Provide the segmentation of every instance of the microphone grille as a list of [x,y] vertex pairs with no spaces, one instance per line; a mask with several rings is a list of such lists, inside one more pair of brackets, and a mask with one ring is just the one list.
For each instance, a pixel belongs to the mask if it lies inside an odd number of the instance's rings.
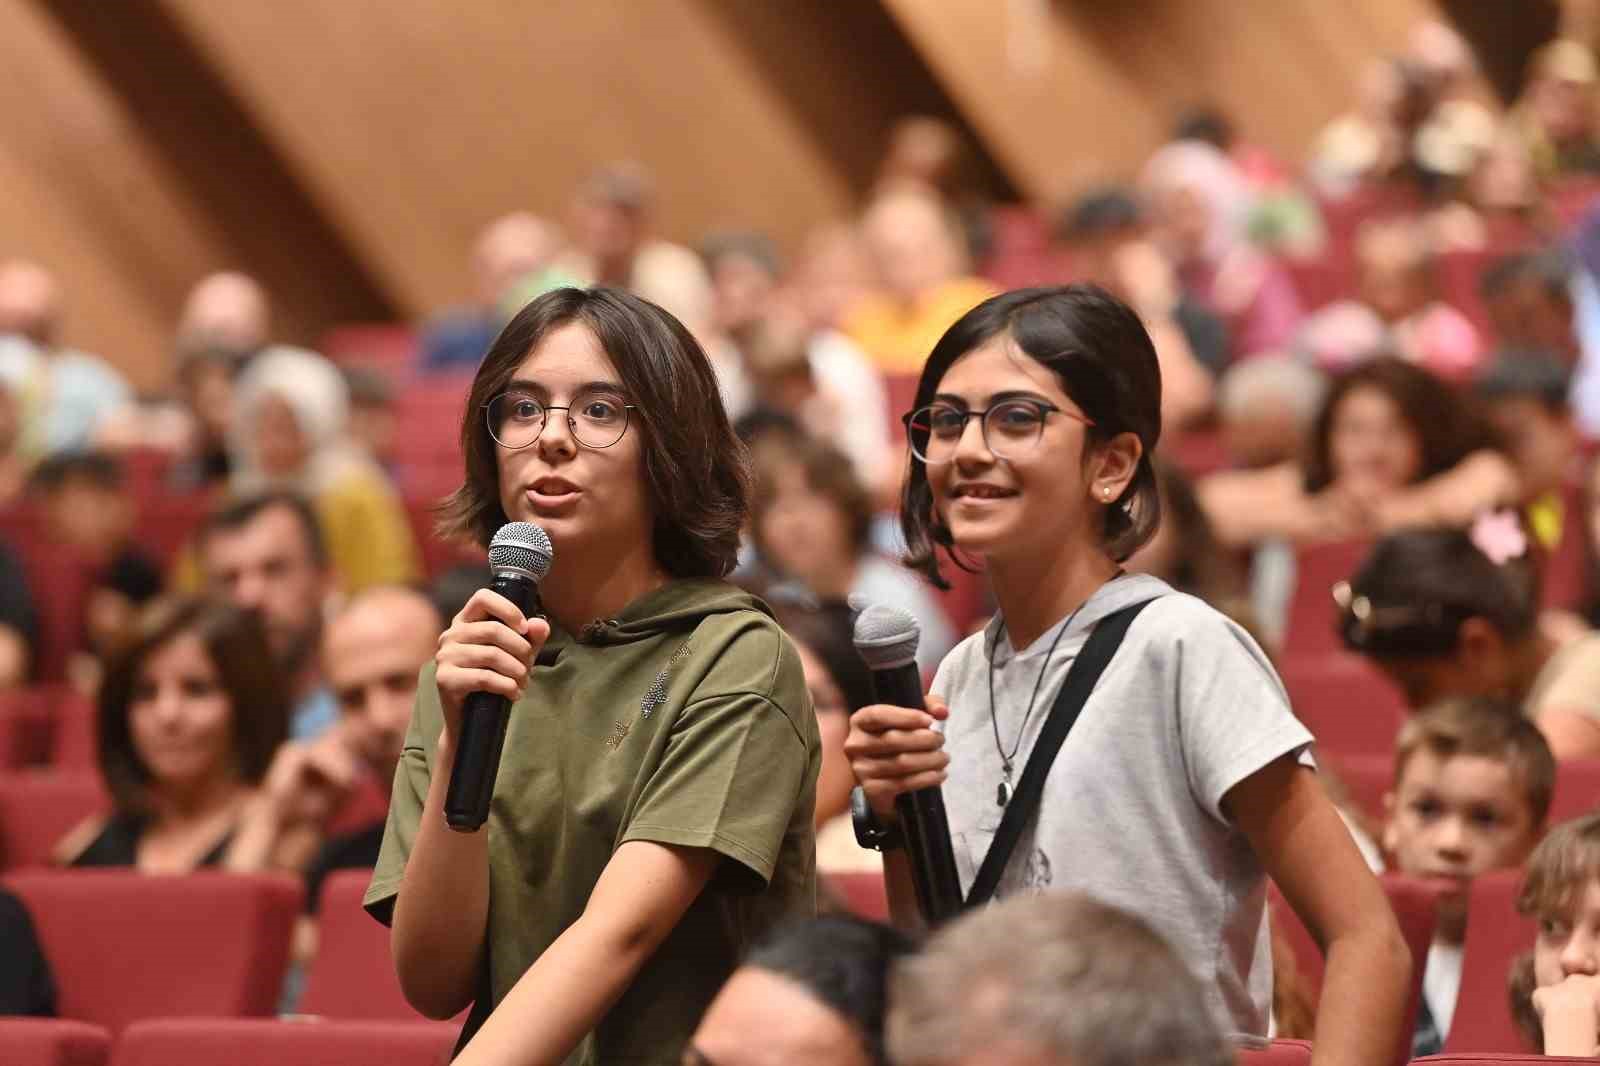
[[491,569],[511,568],[530,572],[538,582],[545,578],[553,562],[553,547],[545,530],[537,524],[525,522],[507,522],[497,531],[491,541],[488,552]]
[[853,638],[856,649],[869,668],[876,670],[899,667],[915,661],[920,638],[920,628],[914,616],[902,609],[883,605],[869,605],[858,614],[854,625]]

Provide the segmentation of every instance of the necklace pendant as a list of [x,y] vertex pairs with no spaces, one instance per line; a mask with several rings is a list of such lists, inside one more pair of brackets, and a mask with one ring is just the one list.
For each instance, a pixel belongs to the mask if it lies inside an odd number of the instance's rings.
[[1007,805],[1010,797],[1010,791],[1007,783],[1003,781],[998,785],[996,794],[997,806],[1004,808]]

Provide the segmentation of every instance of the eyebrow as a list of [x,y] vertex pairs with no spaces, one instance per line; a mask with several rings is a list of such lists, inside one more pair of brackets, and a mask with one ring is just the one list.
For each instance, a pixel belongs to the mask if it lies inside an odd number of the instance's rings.
[[[548,396],[551,392],[544,384],[530,379],[513,378],[505,385],[505,391],[522,391]],[[606,391],[621,393],[624,387],[618,382],[606,380],[592,380],[580,384],[573,391],[574,395],[595,391]]]
[[[1027,390],[1008,390],[992,394],[988,398],[989,405],[1020,399],[1036,401],[1041,403],[1052,404],[1042,394]],[[967,406],[967,400],[963,397],[952,394],[940,393],[934,396],[934,401],[963,406]]]

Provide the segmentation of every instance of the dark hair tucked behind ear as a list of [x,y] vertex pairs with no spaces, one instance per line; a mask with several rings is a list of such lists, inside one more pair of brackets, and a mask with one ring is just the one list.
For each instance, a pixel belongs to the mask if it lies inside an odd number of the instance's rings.
[[[919,380],[914,407],[931,403],[945,374],[958,359],[996,337],[1009,336],[1020,351],[1055,372],[1068,396],[1095,422],[1085,439],[1093,447],[1127,431],[1136,434],[1144,450],[1134,477],[1124,494],[1105,510],[1104,549],[1111,558],[1121,563],[1152,537],[1160,522],[1160,500],[1152,460],[1161,431],[1161,379],[1154,346],[1136,313],[1096,285],[1077,284],[1016,290],[984,301],[951,326],[932,350]],[[902,499],[901,520],[908,548],[906,563],[924,573],[938,586],[947,587],[938,568],[937,547],[943,547],[960,566],[971,569],[952,553],[951,534],[935,515],[925,464],[912,454]]]
[[674,577],[722,577],[733,568],[747,505],[749,477],[745,450],[730,426],[710,363],[697,341],[677,319],[656,305],[619,290],[597,287],[588,289],[562,288],[543,294],[518,313],[499,334],[478,368],[466,404],[461,430],[466,482],[443,504],[441,530],[447,535],[468,537],[485,546],[508,517],[501,506],[496,446],[489,432],[483,407],[506,388],[523,360],[553,331],[575,322],[588,327],[615,368],[633,409],[628,432],[641,434],[643,473],[654,519],[653,541],[656,561]]

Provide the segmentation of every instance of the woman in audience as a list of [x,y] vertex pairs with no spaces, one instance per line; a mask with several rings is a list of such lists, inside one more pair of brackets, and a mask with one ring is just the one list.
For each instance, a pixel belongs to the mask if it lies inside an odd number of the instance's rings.
[[1509,986],[1513,1016],[1534,1049],[1545,1056],[1600,1057],[1600,880],[1600,813],[1591,813],[1554,827],[1532,854],[1517,902],[1518,911],[1539,923],[1533,951],[1514,962]]
[[922,630],[917,662],[927,676],[956,642],[956,633],[932,589],[917,575],[873,551],[870,544],[873,509],[870,497],[845,456],[829,443],[803,437],[785,454],[768,453],[773,460],[758,470],[753,505],[753,537],[760,561],[779,579],[797,582],[819,600],[860,600],[905,609],[916,618]]
[[110,816],[96,816],[70,833],[58,848],[58,860],[70,866],[132,866],[149,873],[183,873],[202,867],[245,868],[239,831],[259,796],[258,787],[275,750],[288,736],[288,698],[274,669],[264,631],[254,613],[198,599],[155,604],[141,616],[130,644],[110,663],[99,694],[98,738],[100,767],[114,804]]
[[[543,616],[529,618],[506,598],[481,588],[456,616],[423,674],[366,907],[392,926],[392,953],[402,990],[419,1011],[445,1019],[472,1005],[457,1066],[564,1061],[673,1065],[698,1019],[752,942],[784,918],[815,909],[815,789],[822,753],[799,658],[763,605],[720,579],[734,566],[749,477],[706,354],[680,321],[638,297],[604,287],[552,290],[513,317],[484,357],[463,410],[466,481],[445,506],[450,530],[485,545],[508,519],[539,523],[549,534],[555,562],[538,589]],[[513,701],[487,824],[453,829],[445,820],[463,704],[476,691]]]
[[[883,842],[899,793],[942,783],[963,891],[976,882],[1057,692],[1100,621],[1142,606],[1048,771],[1026,845],[1011,854],[994,886],[997,897],[1070,887],[1144,915],[1193,971],[1207,973],[1210,1009],[1234,1031],[1265,1034],[1273,980],[1263,924],[1265,878],[1270,875],[1324,945],[1329,961],[1317,1030],[1318,1062],[1357,1063],[1388,1057],[1399,1040],[1408,957],[1388,905],[1317,779],[1308,754],[1313,738],[1292,716],[1280,682],[1253,639],[1214,610],[1149,576],[1124,574],[1122,565],[1160,525],[1160,501],[1151,459],[1160,436],[1160,380],[1156,354],[1137,316],[1098,288],[1070,286],[1016,291],[980,304],[947,332],[928,358],[908,423],[913,456],[900,515],[912,561],[937,581],[942,560],[983,562],[1000,608],[994,621],[947,656],[933,684],[929,711],[874,705],[855,714],[846,748],[878,826],[863,826],[866,838]],[[909,863],[890,850],[884,865],[897,922],[916,923]]]
[[1389,357],[1360,365],[1335,379],[1313,428],[1307,457],[1303,464],[1286,463],[1261,471],[1225,472],[1206,478],[1198,494],[1220,540],[1229,547],[1249,546],[1270,538],[1304,542],[1358,538],[1414,526],[1465,525],[1481,509],[1518,500],[1521,490],[1512,464],[1500,451],[1491,427],[1462,397],[1422,369]]
[[1518,702],[1541,729],[1558,759],[1600,756],[1600,635],[1590,634],[1562,645],[1539,626],[1539,577],[1531,539],[1515,512],[1506,510],[1482,514],[1469,530],[1421,529],[1395,534],[1378,543],[1350,581],[1334,590],[1341,610],[1338,627],[1349,648],[1372,659],[1404,689],[1410,706],[1419,707],[1453,696],[1503,696]]
[[419,553],[401,501],[377,462],[357,446],[349,432],[349,390],[343,375],[327,360],[306,350],[278,347],[258,355],[238,382],[232,456],[234,490],[245,492],[271,487],[289,487],[303,493],[313,502],[327,539],[332,567],[344,591],[353,594],[371,586],[410,581],[420,576]]

